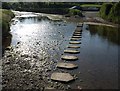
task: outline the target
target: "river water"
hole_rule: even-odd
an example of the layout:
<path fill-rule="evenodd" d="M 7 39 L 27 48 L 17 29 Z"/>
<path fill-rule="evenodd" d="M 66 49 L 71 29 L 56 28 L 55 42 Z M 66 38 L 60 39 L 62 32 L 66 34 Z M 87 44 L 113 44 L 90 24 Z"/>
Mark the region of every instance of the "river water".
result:
<path fill-rule="evenodd" d="M 61 61 L 61 55 L 64 54 L 64 49 L 66 49 L 69 44 L 69 40 L 72 36 L 73 33 L 76 28 L 77 23 L 75 22 L 69 22 L 60 20 L 56 21 L 48 19 L 49 18 L 43 17 L 42 18 L 38 15 L 33 13 L 21 12 L 19 12 L 17 16 L 13 19 L 15 20 L 11 25 L 11 30 L 10 32 L 12 36 L 11 38 L 10 45 L 11 45 L 16 48 L 17 52 L 19 52 L 19 55 L 26 56 L 24 55 L 31 56 L 32 56 L 39 59 L 44 59 L 48 56 L 50 58 L 46 60 L 49 61 L 53 61 L 54 63 L 55 64 L 50 64 L 52 69 L 49 73 L 55 72 L 57 71 L 68 72 L 73 75 L 75 75 L 79 78 L 74 81 L 67 84 L 62 83 L 63 85 L 71 87 L 73 89 L 79 88 L 88 89 L 114 89 L 118 88 L 118 48 L 120 48 L 120 43 L 118 37 L 120 33 L 118 29 L 116 28 L 107 27 L 103 26 L 89 26 L 84 24 L 83 27 L 82 38 L 79 51 L 81 53 L 76 55 L 79 57 L 79 60 L 70 63 L 74 63 L 78 65 L 78 68 L 73 70 L 61 70 L 55 67 L 56 63 L 60 61 Z M 35 64 L 38 65 L 39 67 L 39 64 Z"/>

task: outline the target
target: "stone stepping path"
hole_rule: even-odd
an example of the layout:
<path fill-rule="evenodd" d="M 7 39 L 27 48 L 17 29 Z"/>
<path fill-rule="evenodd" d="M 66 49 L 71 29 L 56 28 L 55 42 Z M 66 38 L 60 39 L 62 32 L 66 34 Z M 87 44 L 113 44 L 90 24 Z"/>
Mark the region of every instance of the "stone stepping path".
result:
<path fill-rule="evenodd" d="M 79 67 L 75 64 L 70 63 L 66 63 L 60 62 L 62 63 L 58 63 L 57 66 L 59 68 L 72 69 Z"/>
<path fill-rule="evenodd" d="M 70 41 L 69 44 L 81 44 L 81 42 L 77 41 Z"/>
<path fill-rule="evenodd" d="M 64 53 L 76 54 L 81 52 L 77 50 L 72 50 L 68 49 L 70 50 L 64 50 Z"/>
<path fill-rule="evenodd" d="M 66 60 L 71 60 L 69 61 L 74 60 L 72 61 L 77 60 L 78 60 L 78 57 L 77 56 L 69 55 L 63 55 L 62 54 L 61 59 Z"/>
<path fill-rule="evenodd" d="M 69 53 L 69 55 L 68 55 L 66 54 L 67 55 L 62 55 L 61 58 L 62 60 L 69 61 L 74 61 L 78 60 L 78 57 L 74 55 L 70 55 L 70 54 L 76 54 L 81 52 L 75 49 L 78 48 L 79 48 L 81 47 L 75 44 L 81 44 L 80 40 L 82 40 L 79 38 L 82 38 L 82 28 L 81 29 L 78 27 L 82 27 L 83 23 L 82 25 L 82 23 L 79 24 L 78 24 L 76 29 L 74 33 L 73 34 L 72 38 L 70 40 L 69 44 L 73 44 L 71 45 L 69 45 L 68 48 L 72 48 L 73 49 L 68 49 L 64 50 L 64 53 Z M 63 82 L 69 82 L 75 79 L 74 78 L 71 74 L 67 73 L 55 72 L 51 74 L 51 80 Z M 71 63 L 59 62 L 61 63 L 57 63 L 56 67 L 58 68 L 65 69 L 73 69 L 78 67 L 78 65 Z"/>
<path fill-rule="evenodd" d="M 56 81 L 67 82 L 74 80 L 73 76 L 72 76 L 68 73 L 60 73 L 56 72 L 51 75 L 51 79 Z"/>
<path fill-rule="evenodd" d="M 69 48 L 80 48 L 80 46 L 71 45 L 69 46 L 67 47 Z"/>

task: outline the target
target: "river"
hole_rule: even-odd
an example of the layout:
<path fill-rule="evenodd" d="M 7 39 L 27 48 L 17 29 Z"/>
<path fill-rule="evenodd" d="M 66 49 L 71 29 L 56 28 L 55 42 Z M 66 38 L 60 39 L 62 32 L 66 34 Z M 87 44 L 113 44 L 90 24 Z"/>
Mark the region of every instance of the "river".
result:
<path fill-rule="evenodd" d="M 5 53 L 3 65 L 3 83 L 4 83 L 3 87 L 6 88 L 30 89 L 34 88 L 39 89 L 46 87 L 53 87 L 57 89 L 65 89 L 69 88 L 74 89 L 80 88 L 87 89 L 114 89 L 118 88 L 118 48 L 120 48 L 120 43 L 118 37 L 120 33 L 118 29 L 116 28 L 107 27 L 103 26 L 91 26 L 84 24 L 83 27 L 82 38 L 79 51 L 81 53 L 76 55 L 80 58 L 76 61 L 72 61 L 71 63 L 76 63 L 78 66 L 78 68 L 73 70 L 63 70 L 56 68 L 56 66 L 57 62 L 61 61 L 61 55 L 64 54 L 64 49 L 67 49 L 68 44 L 69 46 L 69 41 L 77 25 L 77 22 L 68 21 L 70 22 L 68 22 L 63 20 L 52 20 L 46 17 L 40 16 L 42 14 L 35 13 L 21 12 L 17 12 L 15 19 L 14 17 L 14 22 L 11 23 L 10 32 L 12 36 L 10 40 L 9 45 L 13 47 L 10 53 L 8 50 Z M 62 72 L 68 72 L 74 76 L 75 76 L 79 78 L 74 81 L 67 84 L 51 81 L 50 78 L 51 73 L 56 72 Z M 9 60 L 11 62 L 6 64 L 6 60 Z M 9 69 L 8 68 L 12 68 L 12 71 Z M 31 82 L 30 78 L 31 80 L 32 78 L 32 84 Z M 39 75 L 41 75 L 41 79 Z M 12 53 L 12 55 L 9 54 Z M 60 18 L 61 19 L 61 15 Z"/>

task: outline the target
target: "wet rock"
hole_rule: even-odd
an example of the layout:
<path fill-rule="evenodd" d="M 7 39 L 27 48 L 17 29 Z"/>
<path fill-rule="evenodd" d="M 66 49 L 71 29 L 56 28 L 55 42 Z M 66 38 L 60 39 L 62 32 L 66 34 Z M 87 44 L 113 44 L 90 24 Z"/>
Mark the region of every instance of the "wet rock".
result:
<path fill-rule="evenodd" d="M 22 54 L 21 57 L 25 57 L 26 58 L 30 56 L 27 54 Z"/>
<path fill-rule="evenodd" d="M 76 50 L 64 50 L 64 53 L 68 53 L 75 54 L 80 53 L 80 51 Z"/>
<path fill-rule="evenodd" d="M 70 63 L 58 63 L 57 66 L 58 68 L 62 68 L 71 69 L 77 68 L 78 66 L 74 64 Z"/>
<path fill-rule="evenodd" d="M 82 87 L 80 86 L 76 87 L 81 90 L 82 90 Z"/>
<path fill-rule="evenodd" d="M 68 48 L 80 48 L 80 46 L 70 45 L 72 46 L 68 46 Z"/>
<path fill-rule="evenodd" d="M 61 59 L 66 60 L 77 60 L 79 58 L 77 56 L 67 55 L 63 55 L 61 58 Z"/>
<path fill-rule="evenodd" d="M 83 38 L 80 36 L 74 36 L 76 35 L 72 36 L 72 38 Z"/>
<path fill-rule="evenodd" d="M 69 40 L 74 41 L 82 40 L 79 38 L 72 38 Z"/>
<path fill-rule="evenodd" d="M 6 61 L 5 64 L 10 64 L 10 61 Z"/>
<path fill-rule="evenodd" d="M 5 48 L 7 49 L 4 49 L 10 51 L 11 49 L 10 45 L 9 47 Z"/>
<path fill-rule="evenodd" d="M 20 44 L 20 42 L 17 42 L 17 44 Z"/>
<path fill-rule="evenodd" d="M 73 44 L 81 44 L 81 42 L 77 41 L 71 41 L 68 43 Z"/>
<path fill-rule="evenodd" d="M 8 57 L 6 58 L 12 57 L 12 55 L 10 54 L 6 56 Z"/>
<path fill-rule="evenodd" d="M 73 80 L 74 79 L 73 76 L 72 76 L 68 73 L 60 73 L 56 72 L 51 75 L 51 79 L 57 81 L 68 82 Z"/>

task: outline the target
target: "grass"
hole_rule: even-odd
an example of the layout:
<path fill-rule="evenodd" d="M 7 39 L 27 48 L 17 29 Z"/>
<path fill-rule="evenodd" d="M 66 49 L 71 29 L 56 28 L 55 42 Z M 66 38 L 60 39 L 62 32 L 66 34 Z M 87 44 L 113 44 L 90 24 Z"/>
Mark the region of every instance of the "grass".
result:
<path fill-rule="evenodd" d="M 101 6 L 102 5 L 94 4 L 84 4 L 79 6 L 84 7 L 96 7 L 100 8 Z"/>

